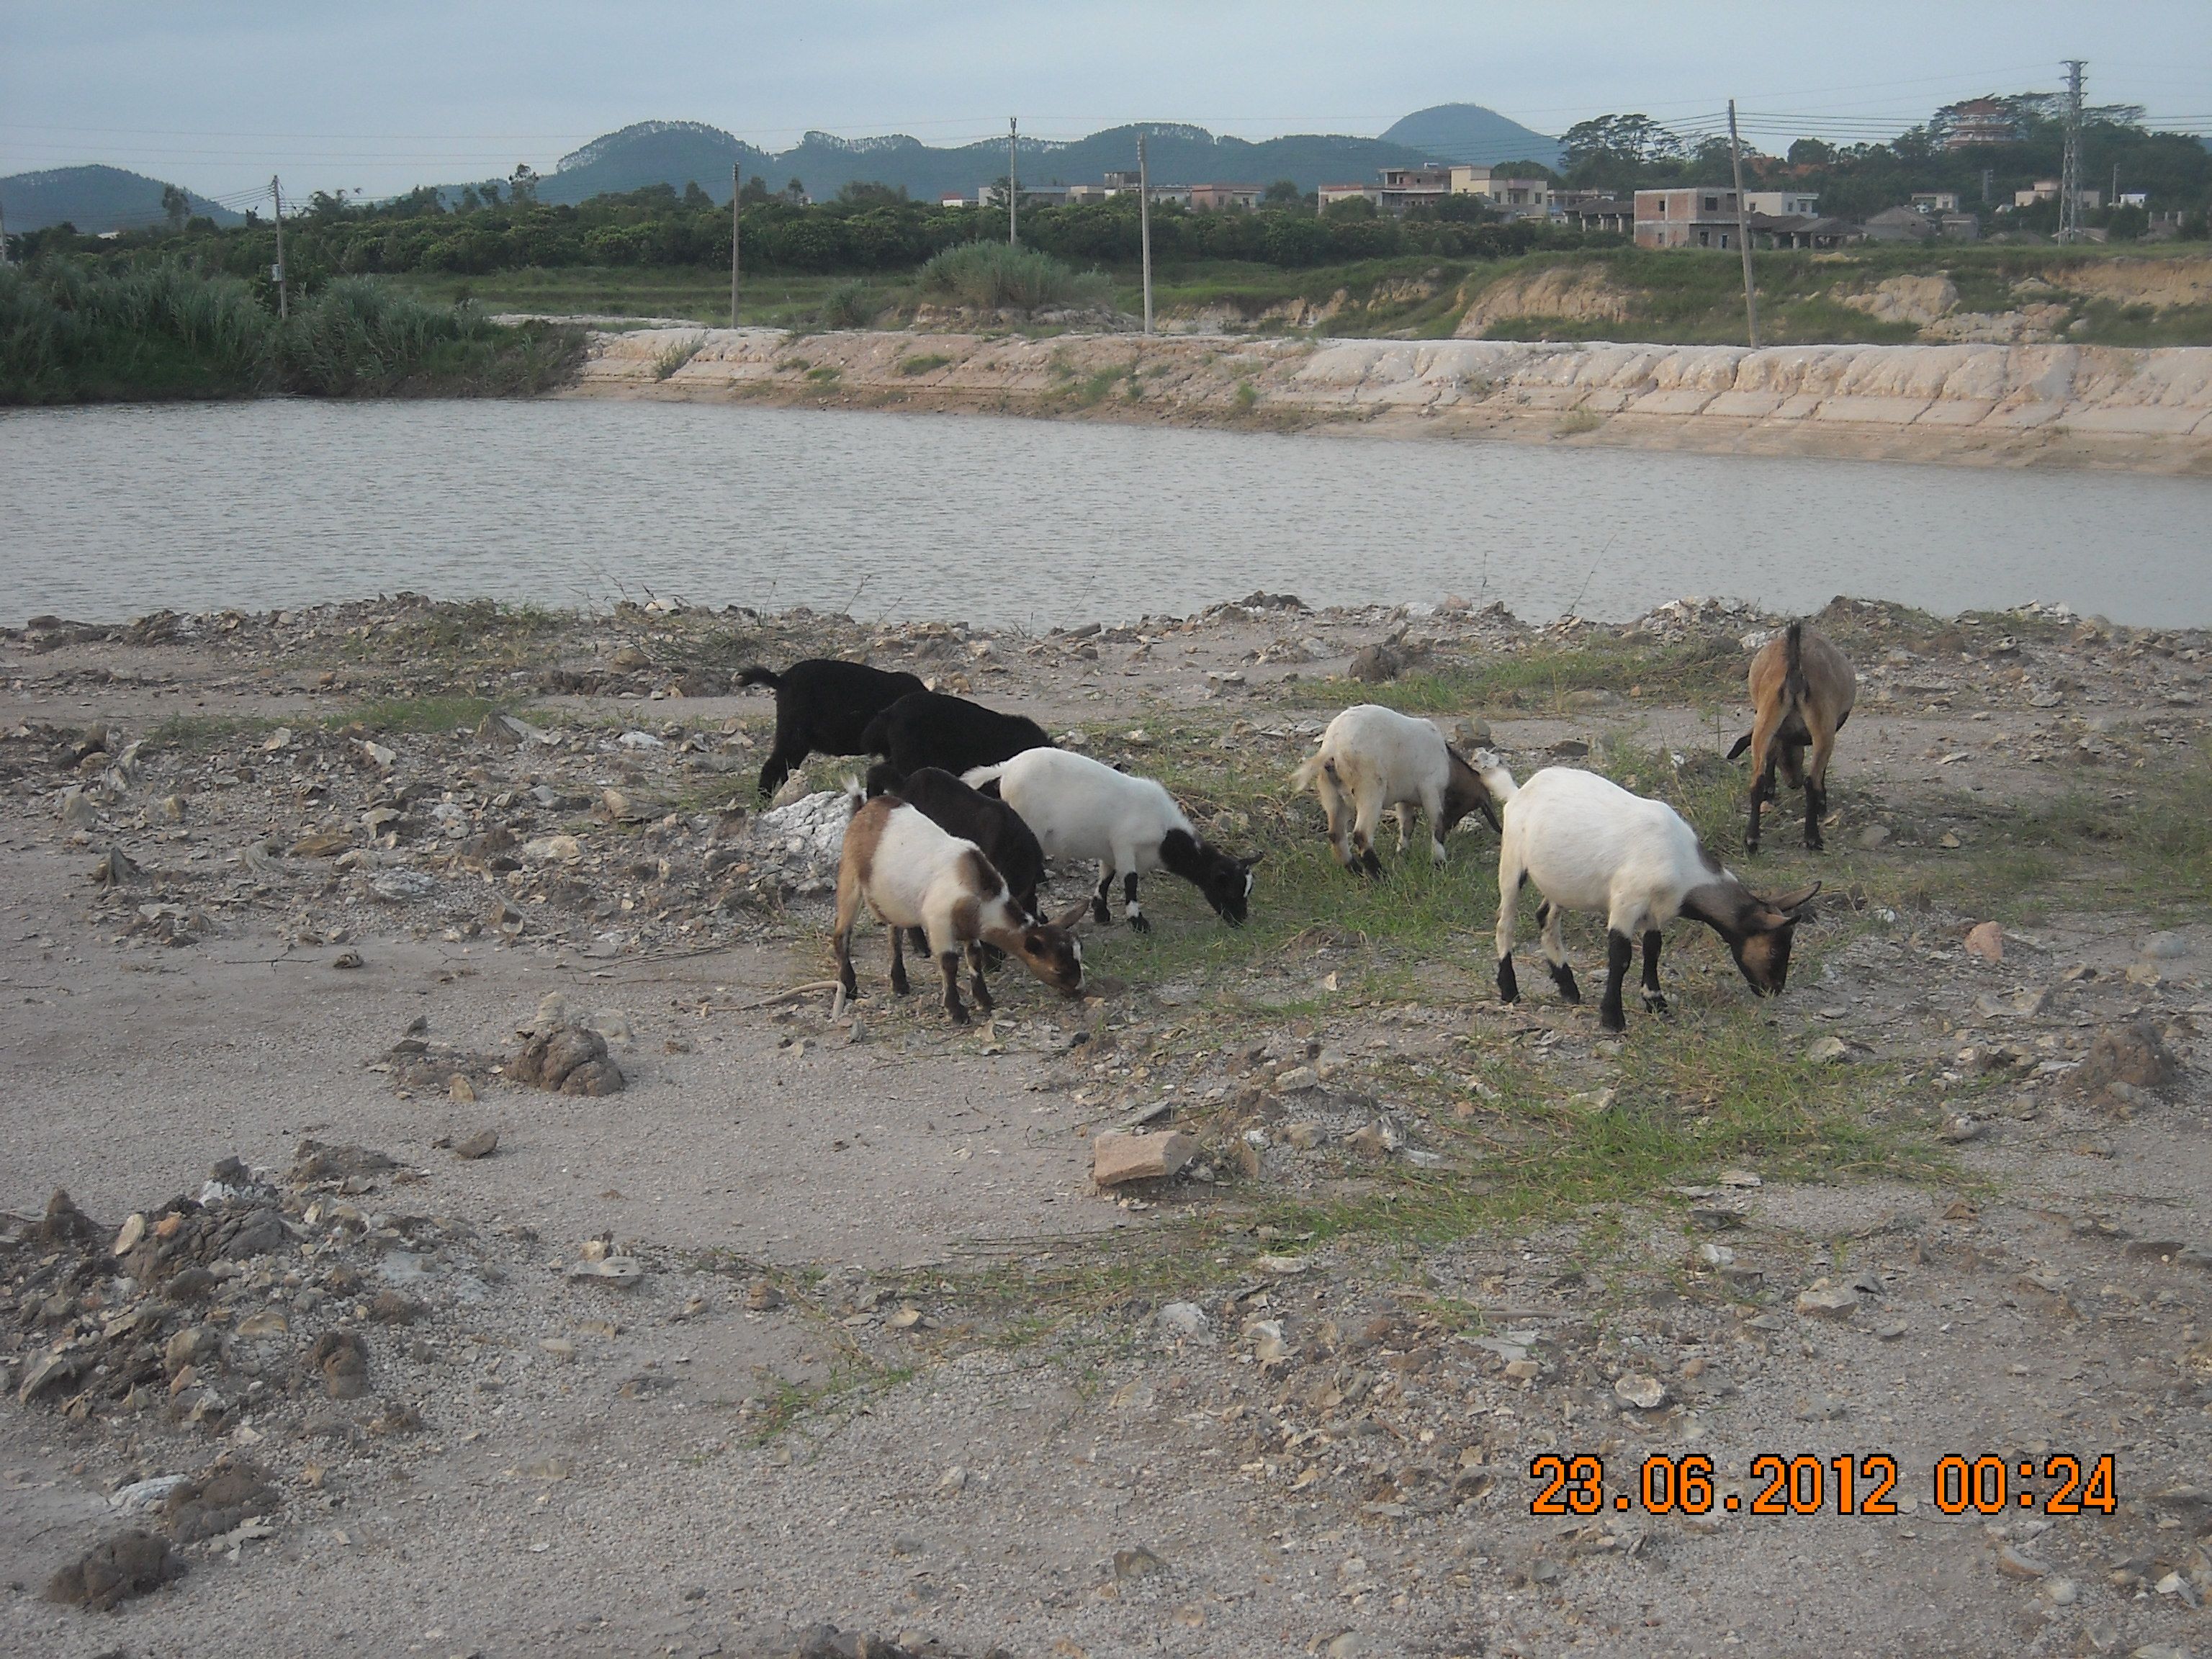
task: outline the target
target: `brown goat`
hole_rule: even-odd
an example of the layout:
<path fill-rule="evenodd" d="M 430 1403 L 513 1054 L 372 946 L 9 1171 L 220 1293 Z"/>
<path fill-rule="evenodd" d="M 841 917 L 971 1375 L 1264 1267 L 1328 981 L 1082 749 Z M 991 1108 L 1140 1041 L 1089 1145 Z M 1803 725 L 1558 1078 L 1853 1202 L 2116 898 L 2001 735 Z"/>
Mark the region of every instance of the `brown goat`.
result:
<path fill-rule="evenodd" d="M 1805 806 L 1804 844 L 1810 850 L 1823 850 L 1821 821 L 1826 811 L 1826 772 L 1837 736 L 1846 723 L 1856 702 L 1856 675 L 1850 662 L 1834 645 L 1801 622 L 1792 622 L 1783 635 L 1768 641 L 1753 658 L 1747 680 L 1755 711 L 1753 729 L 1738 740 L 1728 755 L 1732 761 L 1750 749 L 1753 762 L 1746 843 L 1747 854 L 1759 850 L 1762 805 L 1775 797 L 1778 764 L 1790 787 L 1803 789 Z"/>

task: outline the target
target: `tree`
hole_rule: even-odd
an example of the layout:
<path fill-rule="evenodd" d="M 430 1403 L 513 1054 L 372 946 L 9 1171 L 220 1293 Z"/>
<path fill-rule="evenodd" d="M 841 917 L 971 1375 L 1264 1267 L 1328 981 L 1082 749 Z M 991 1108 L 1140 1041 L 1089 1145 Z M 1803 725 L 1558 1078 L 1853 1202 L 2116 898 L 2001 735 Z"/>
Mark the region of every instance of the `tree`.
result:
<path fill-rule="evenodd" d="M 519 207 L 534 203 L 539 180 L 537 173 L 527 163 L 519 163 L 511 176 L 509 182 L 511 199 Z"/>
<path fill-rule="evenodd" d="M 1262 204 L 1270 207 L 1293 208 L 1304 204 L 1304 194 L 1295 181 L 1284 179 L 1276 180 L 1267 186 L 1262 197 Z"/>
<path fill-rule="evenodd" d="M 739 191 L 739 198 L 743 205 L 749 207 L 765 204 L 774 198 L 763 179 L 757 175 L 743 180 Z"/>
<path fill-rule="evenodd" d="M 784 191 L 785 198 L 791 204 L 801 206 L 807 204 L 807 198 L 803 183 L 798 177 L 793 177 L 787 183 Z"/>
<path fill-rule="evenodd" d="M 841 205 L 860 208 L 903 205 L 908 202 L 908 190 L 902 185 L 894 186 L 875 182 L 851 181 L 841 186 L 834 200 Z"/>
<path fill-rule="evenodd" d="M 1823 167 L 1832 164 L 1837 157 L 1833 147 L 1823 141 L 1810 137 L 1794 140 L 1787 152 L 1786 160 L 1794 167 Z"/>
<path fill-rule="evenodd" d="M 161 190 L 161 203 L 163 214 L 172 234 L 180 232 L 184 228 L 190 211 L 189 198 L 184 191 L 171 184 L 165 184 Z"/>
<path fill-rule="evenodd" d="M 1654 161 L 1678 159 L 1684 149 L 1681 138 L 1646 115 L 1634 113 L 1603 116 L 1574 125 L 1561 139 L 1569 175 L 1593 169 L 1636 168 Z"/>
<path fill-rule="evenodd" d="M 696 179 L 687 180 L 682 197 L 682 204 L 686 210 L 696 211 L 706 210 L 714 205 L 710 196 Z"/>

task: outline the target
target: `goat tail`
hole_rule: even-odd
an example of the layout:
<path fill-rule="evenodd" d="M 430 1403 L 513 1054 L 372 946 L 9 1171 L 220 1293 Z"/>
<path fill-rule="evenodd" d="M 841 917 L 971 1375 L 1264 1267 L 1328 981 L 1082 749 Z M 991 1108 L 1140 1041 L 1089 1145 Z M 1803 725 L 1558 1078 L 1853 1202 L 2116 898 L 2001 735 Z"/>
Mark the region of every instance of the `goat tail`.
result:
<path fill-rule="evenodd" d="M 849 816 L 858 813 L 870 799 L 867 791 L 860 777 L 848 775 L 842 784 Z"/>
<path fill-rule="evenodd" d="M 1803 624 L 1802 621 L 1791 621 L 1786 630 L 1784 649 L 1784 697 L 1786 705 L 1802 708 L 1809 699 L 1809 689 L 1804 675 L 1802 658 Z"/>
<path fill-rule="evenodd" d="M 765 684 L 773 689 L 780 688 L 782 677 L 763 665 L 757 664 L 744 668 L 736 678 L 736 684 L 742 688 L 758 684 Z"/>
<path fill-rule="evenodd" d="M 963 781 L 980 793 L 996 797 L 1000 795 L 1000 781 L 1007 763 L 1001 763 L 971 769 L 962 775 Z"/>
<path fill-rule="evenodd" d="M 1750 746 L 1754 734 L 1747 732 L 1738 738 L 1728 753 L 1726 758 L 1732 762 L 1741 757 Z"/>
<path fill-rule="evenodd" d="M 1313 787 L 1328 763 L 1321 753 L 1317 753 L 1297 768 L 1292 775 L 1291 781 L 1294 793 L 1303 793 Z"/>

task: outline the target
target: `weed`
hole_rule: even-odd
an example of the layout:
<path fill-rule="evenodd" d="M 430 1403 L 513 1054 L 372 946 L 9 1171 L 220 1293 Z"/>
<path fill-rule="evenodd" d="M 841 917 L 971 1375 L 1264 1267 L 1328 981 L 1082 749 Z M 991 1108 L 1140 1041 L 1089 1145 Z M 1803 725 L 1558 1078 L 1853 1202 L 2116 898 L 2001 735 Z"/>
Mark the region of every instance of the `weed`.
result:
<path fill-rule="evenodd" d="M 915 354 L 900 357 L 896 366 L 899 373 L 904 376 L 915 377 L 933 373 L 949 365 L 953 360 L 950 356 L 940 354 Z"/>
<path fill-rule="evenodd" d="M 672 342 L 655 355 L 653 363 L 653 378 L 657 381 L 665 381 L 690 362 L 705 343 L 705 335 L 700 334 Z"/>

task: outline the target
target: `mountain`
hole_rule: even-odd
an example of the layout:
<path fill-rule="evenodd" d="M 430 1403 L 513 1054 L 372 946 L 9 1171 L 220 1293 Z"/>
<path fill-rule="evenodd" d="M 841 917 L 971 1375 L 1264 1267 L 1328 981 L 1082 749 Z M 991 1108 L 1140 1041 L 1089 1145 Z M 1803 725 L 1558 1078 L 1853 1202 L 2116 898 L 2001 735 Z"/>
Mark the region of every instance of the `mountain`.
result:
<path fill-rule="evenodd" d="M 601 193 L 665 183 L 679 189 L 694 181 L 715 198 L 726 201 L 734 160 L 777 188 L 796 177 L 817 200 L 849 182 L 872 182 L 904 187 L 915 199 L 932 200 L 946 192 L 973 194 L 978 185 L 1005 176 L 1007 153 L 1003 141 L 936 149 L 903 134 L 850 141 L 816 131 L 781 154 L 758 150 L 718 128 L 696 122 L 645 122 L 603 137 L 567 156 L 540 182 L 540 200 L 574 204 Z M 1445 106 L 1399 123 L 1399 129 L 1431 116 L 1452 143 L 1442 150 L 1413 140 L 1300 134 L 1254 143 L 1181 124 L 1150 123 L 1107 130 L 1075 141 L 1020 140 L 1020 177 L 1030 184 L 1096 182 L 1105 171 L 1134 168 L 1139 131 L 1146 135 L 1151 176 L 1160 184 L 1236 182 L 1265 185 L 1286 177 L 1307 191 L 1323 182 L 1370 180 L 1381 167 L 1464 158 L 1470 133 L 1486 134 L 1480 160 L 1545 160 L 1557 155 L 1557 143 L 1476 106 Z"/>
<path fill-rule="evenodd" d="M 1529 160 L 1556 167 L 1561 160 L 1559 141 L 1530 130 L 1480 105 L 1456 103 L 1436 106 L 1406 116 L 1382 134 L 1382 140 L 1420 151 L 1427 159 L 1476 164 Z"/>
<path fill-rule="evenodd" d="M 19 234 L 63 222 L 72 223 L 80 233 L 95 234 L 158 223 L 165 218 L 161 201 L 165 181 L 104 165 L 87 165 L 0 177 L 0 214 L 9 234 Z M 187 191 L 191 212 L 227 226 L 242 223 L 242 216 Z"/>

